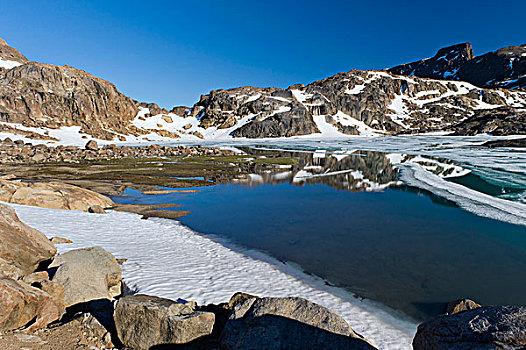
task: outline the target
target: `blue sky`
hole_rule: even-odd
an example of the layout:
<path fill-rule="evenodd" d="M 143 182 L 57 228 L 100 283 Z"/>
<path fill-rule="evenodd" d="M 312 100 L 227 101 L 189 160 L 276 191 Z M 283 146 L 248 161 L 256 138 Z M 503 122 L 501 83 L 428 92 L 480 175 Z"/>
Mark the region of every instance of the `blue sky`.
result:
<path fill-rule="evenodd" d="M 41 1 L 0 0 L 0 36 L 32 60 L 62 65 L 66 64 L 80 68 L 116 84 L 119 90 L 137 100 L 157 103 L 167 109 L 177 105 L 190 105 L 197 101 L 200 95 L 214 89 L 248 85 L 263 87 L 269 86 L 286 87 L 295 83 L 306 83 L 352 69 L 379 69 L 431 56 L 441 47 L 460 42 L 472 41 L 476 55 L 506 46 L 526 44 L 526 27 L 524 20 L 526 0 L 505 1 L 473 0 L 439 1 L 308 1 L 236 1 L 107 1 Z"/>

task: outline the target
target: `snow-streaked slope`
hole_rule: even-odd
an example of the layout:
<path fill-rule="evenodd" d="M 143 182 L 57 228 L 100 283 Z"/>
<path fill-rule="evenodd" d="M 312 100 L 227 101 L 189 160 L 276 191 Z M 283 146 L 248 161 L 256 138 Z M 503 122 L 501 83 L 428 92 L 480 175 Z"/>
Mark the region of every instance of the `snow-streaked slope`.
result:
<path fill-rule="evenodd" d="M 73 240 L 74 244 L 57 245 L 60 253 L 71 249 L 99 245 L 117 256 L 129 259 L 123 266 L 123 277 L 128 284 L 141 292 L 174 299 L 180 298 L 196 301 L 200 304 L 226 302 L 237 290 L 264 296 L 301 296 L 332 309 L 344 317 L 355 331 L 363 335 L 381 349 L 411 349 L 411 341 L 416 329 L 416 324 L 395 317 L 376 305 L 367 301 L 360 301 L 342 290 L 324 285 L 323 281 L 304 274 L 300 270 L 255 251 L 244 251 L 224 241 L 214 240 L 200 235 L 175 221 L 160 219 L 142 220 L 139 215 L 120 212 L 110 212 L 105 215 L 92 214 L 76 211 L 53 210 L 27 206 L 13 205 L 22 221 L 40 230 L 48 236 L 62 236 Z"/>

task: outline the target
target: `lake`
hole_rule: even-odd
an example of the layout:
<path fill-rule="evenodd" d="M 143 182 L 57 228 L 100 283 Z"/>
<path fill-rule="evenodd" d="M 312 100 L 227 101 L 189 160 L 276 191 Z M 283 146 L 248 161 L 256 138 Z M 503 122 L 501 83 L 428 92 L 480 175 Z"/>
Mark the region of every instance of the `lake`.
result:
<path fill-rule="evenodd" d="M 368 298 L 419 320 L 444 312 L 444 303 L 455 299 L 469 297 L 483 304 L 526 304 L 526 226 L 522 225 L 523 174 L 458 162 L 431 156 L 420 157 L 413 155 L 401 161 L 399 156 L 375 151 L 349 151 L 337 153 L 324 150 L 272 150 L 239 147 L 244 151 L 259 157 L 285 156 L 299 159 L 295 165 L 278 165 L 271 171 L 254 165 L 253 174 L 225 183 L 200 188 L 198 193 L 175 193 L 159 195 L 145 195 L 130 189 L 122 196 L 112 198 L 117 202 L 139 204 L 177 203 L 190 213 L 180 221 L 201 234 L 225 238 L 239 246 L 262 251 L 284 262 L 294 264 L 307 273 L 318 276 L 330 284 L 354 293 L 359 298 Z M 456 191 L 460 189 L 469 194 L 470 202 L 459 200 L 411 182 L 407 172 L 415 166 L 438 182 L 436 187 L 449 186 Z M 479 202 L 492 197 L 500 206 L 483 208 Z M 510 213 L 502 213 L 507 205 L 511 208 Z"/>

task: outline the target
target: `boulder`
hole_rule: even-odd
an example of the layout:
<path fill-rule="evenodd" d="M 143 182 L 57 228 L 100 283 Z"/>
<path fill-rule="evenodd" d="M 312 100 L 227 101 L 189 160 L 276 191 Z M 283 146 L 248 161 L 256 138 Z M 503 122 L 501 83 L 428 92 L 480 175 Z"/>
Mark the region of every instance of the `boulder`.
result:
<path fill-rule="evenodd" d="M 251 298 L 259 298 L 253 295 L 241 292 L 236 292 L 231 298 L 228 303 L 212 304 L 205 305 L 203 306 L 199 306 L 198 310 L 201 311 L 213 312 L 215 316 L 215 320 L 214 327 L 212 335 L 217 338 L 219 337 L 225 326 L 233 309 L 238 305 Z"/>
<path fill-rule="evenodd" d="M 163 118 L 161 119 L 168 123 L 173 123 L 173 119 L 170 116 L 164 115 L 163 114 L 161 118 Z"/>
<path fill-rule="evenodd" d="M 88 212 L 91 213 L 101 214 L 105 214 L 107 212 L 102 207 L 98 205 L 93 205 L 95 206 L 91 206 L 88 208 Z"/>
<path fill-rule="evenodd" d="M 14 209 L 4 204 L 0 204 L 0 266 L 4 266 L 12 272 L 18 269 L 18 273 L 27 274 L 31 273 L 36 270 L 41 262 L 51 259 L 56 253 L 56 247 L 48 240 L 46 236 L 39 231 L 28 226 L 20 221 Z"/>
<path fill-rule="evenodd" d="M 113 201 L 107 197 L 95 192 L 75 186 L 67 184 L 55 182 L 45 183 L 26 183 L 0 180 L 0 200 L 11 203 L 35 206 L 53 209 L 62 209 L 88 211 L 90 207 L 98 206 L 102 208 L 110 207 L 114 205 Z"/>
<path fill-rule="evenodd" d="M 99 147 L 96 141 L 92 140 L 91 140 L 86 143 L 85 148 L 87 150 L 91 150 L 95 151 L 99 149 Z"/>
<path fill-rule="evenodd" d="M 475 309 L 481 307 L 481 305 L 469 299 L 457 299 L 459 300 L 452 301 L 447 304 L 446 310 L 446 314 L 455 314 L 464 311 Z"/>
<path fill-rule="evenodd" d="M 221 335 L 221 345 L 223 349 L 295 349 L 318 348 L 343 349 L 376 349 L 372 345 L 354 331 L 341 316 L 324 307 L 299 297 L 279 298 L 270 298 L 250 298 L 235 307 Z"/>
<path fill-rule="evenodd" d="M 74 243 L 71 240 L 63 237 L 59 237 L 55 236 L 56 237 L 53 237 L 49 240 L 54 244 L 65 244 Z"/>
<path fill-rule="evenodd" d="M 110 300 L 117 296 L 121 295 L 121 289 L 122 275 L 121 268 L 114 256 L 100 247 L 89 248 L 73 250 L 55 257 L 49 267 L 51 277 L 51 281 L 59 284 L 65 287 L 64 298 L 64 303 L 66 307 L 97 300 L 106 299 Z"/>
<path fill-rule="evenodd" d="M 512 350 L 517 349 L 524 349 L 526 345 L 526 307 L 512 306 L 485 306 L 451 315 L 442 315 L 420 324 L 413 340 L 413 349 L 418 350 L 464 350 L 475 349 L 479 350 L 502 349 Z"/>
<path fill-rule="evenodd" d="M 181 344 L 188 343 L 202 337 L 210 335 L 214 326 L 215 316 L 210 312 L 195 311 L 192 304 L 185 304 L 157 297 L 144 295 L 130 295 L 119 300 L 116 307 L 114 316 L 117 333 L 120 341 L 127 347 L 139 350 L 147 350 L 154 346 Z"/>
<path fill-rule="evenodd" d="M 29 325 L 30 329 L 36 329 L 41 328 L 58 319 L 62 316 L 64 309 L 47 293 L 39 289 L 33 287 L 21 281 L 17 281 L 7 278 L 0 278 L 0 318 L 0 331 L 11 330 L 21 328 Z"/>

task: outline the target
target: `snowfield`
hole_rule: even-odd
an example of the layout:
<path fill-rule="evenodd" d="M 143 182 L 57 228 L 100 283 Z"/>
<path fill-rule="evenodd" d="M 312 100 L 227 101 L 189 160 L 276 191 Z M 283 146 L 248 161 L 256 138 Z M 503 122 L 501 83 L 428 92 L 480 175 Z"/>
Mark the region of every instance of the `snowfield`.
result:
<path fill-rule="evenodd" d="M 225 241 L 204 237 L 175 221 L 160 219 L 142 220 L 140 215 L 110 211 L 107 215 L 93 214 L 77 211 L 57 210 L 17 205 L 12 205 L 23 222 L 40 230 L 49 237 L 60 236 L 71 239 L 75 243 L 58 245 L 59 254 L 72 249 L 94 246 L 101 246 L 119 258 L 129 259 L 123 265 L 123 278 L 129 286 L 139 292 L 174 299 L 194 300 L 201 304 L 226 302 L 235 292 L 242 291 L 262 296 L 300 296 L 330 308 L 346 319 L 353 329 L 371 341 L 382 350 L 411 349 L 411 342 L 416 330 L 416 323 L 396 316 L 370 301 L 357 299 L 343 290 L 325 285 L 322 280 L 305 274 L 293 266 L 282 263 L 260 252 L 244 250 Z"/>

